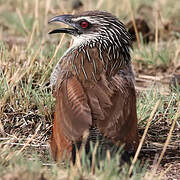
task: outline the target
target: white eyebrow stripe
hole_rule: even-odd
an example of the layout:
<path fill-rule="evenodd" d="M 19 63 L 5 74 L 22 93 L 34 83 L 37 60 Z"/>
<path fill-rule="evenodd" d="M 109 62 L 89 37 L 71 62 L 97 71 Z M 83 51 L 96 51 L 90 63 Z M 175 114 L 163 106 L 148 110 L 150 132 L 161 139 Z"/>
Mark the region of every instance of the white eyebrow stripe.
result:
<path fill-rule="evenodd" d="M 77 22 L 77 21 L 85 19 L 86 20 L 90 22 L 91 23 L 95 23 L 99 24 L 99 20 L 98 22 L 96 19 L 88 17 L 89 16 L 83 16 L 76 18 L 72 18 L 72 21 Z"/>

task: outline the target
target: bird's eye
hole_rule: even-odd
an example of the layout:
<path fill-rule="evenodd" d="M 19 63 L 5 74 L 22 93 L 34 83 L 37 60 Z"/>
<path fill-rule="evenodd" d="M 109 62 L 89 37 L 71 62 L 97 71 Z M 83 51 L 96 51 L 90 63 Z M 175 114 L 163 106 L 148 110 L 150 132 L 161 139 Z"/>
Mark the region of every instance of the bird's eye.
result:
<path fill-rule="evenodd" d="M 80 26 L 84 29 L 86 29 L 88 27 L 89 23 L 86 21 L 82 21 L 80 24 Z"/>

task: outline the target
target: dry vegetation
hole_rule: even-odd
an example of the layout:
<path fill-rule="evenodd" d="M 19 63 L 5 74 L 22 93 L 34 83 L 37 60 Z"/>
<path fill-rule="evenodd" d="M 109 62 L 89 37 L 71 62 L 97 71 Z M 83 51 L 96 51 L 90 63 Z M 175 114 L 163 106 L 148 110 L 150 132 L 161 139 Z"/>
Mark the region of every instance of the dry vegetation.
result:
<path fill-rule="evenodd" d="M 51 126 L 53 117 L 54 101 L 49 83 L 49 77 L 53 68 L 63 53 L 69 46 L 71 42 L 68 36 L 60 35 L 60 37 L 47 35 L 49 28 L 47 23 L 49 18 L 55 15 L 79 11 L 71 9 L 77 7 L 78 3 L 62 0 L 0 0 L 0 115 L 0 179 L 42 179 L 147 179 L 180 179 L 180 87 L 170 89 L 169 84 L 173 74 L 180 74 L 180 0 L 171 1 L 167 0 L 148 1 L 144 0 L 101 0 L 97 1 L 93 0 L 83 0 L 83 6 L 78 10 L 90 10 L 94 9 L 105 10 L 111 12 L 121 19 L 125 24 L 132 25 L 134 21 L 137 26 L 137 42 L 134 42 L 134 49 L 132 53 L 132 59 L 136 76 L 136 86 L 138 98 L 137 107 L 139 120 L 138 124 L 139 128 L 139 134 L 142 138 L 141 145 L 133 161 L 130 171 L 133 170 L 133 174 L 130 178 L 128 175 L 129 167 L 124 166 L 119 174 L 118 164 L 118 157 L 113 159 L 108 159 L 100 164 L 99 169 L 95 164 L 95 173 L 88 164 L 88 160 L 83 155 L 83 163 L 73 167 L 70 165 L 54 164 L 50 156 L 48 148 L 48 140 L 51 133 Z M 149 31 L 143 34 L 143 27 L 139 26 L 137 18 L 143 20 L 149 27 Z M 136 160 L 137 155 L 139 160 Z"/>

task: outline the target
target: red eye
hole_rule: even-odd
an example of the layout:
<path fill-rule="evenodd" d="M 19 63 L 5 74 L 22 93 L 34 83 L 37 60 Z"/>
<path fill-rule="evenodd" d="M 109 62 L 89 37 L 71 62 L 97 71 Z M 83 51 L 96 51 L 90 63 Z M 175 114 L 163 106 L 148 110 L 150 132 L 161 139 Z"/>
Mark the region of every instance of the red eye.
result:
<path fill-rule="evenodd" d="M 83 20 L 80 24 L 83 29 L 87 28 L 88 26 L 88 22 L 84 21 Z"/>

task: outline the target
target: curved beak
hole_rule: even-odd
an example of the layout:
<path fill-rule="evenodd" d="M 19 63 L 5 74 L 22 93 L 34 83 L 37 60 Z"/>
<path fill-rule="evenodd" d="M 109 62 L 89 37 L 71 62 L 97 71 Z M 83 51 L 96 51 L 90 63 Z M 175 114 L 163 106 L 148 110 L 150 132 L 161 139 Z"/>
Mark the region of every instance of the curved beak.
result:
<path fill-rule="evenodd" d="M 49 32 L 49 34 L 60 33 L 67 33 L 73 35 L 81 34 L 79 30 L 76 28 L 75 24 L 72 20 L 72 15 L 68 14 L 66 15 L 64 15 L 56 16 L 49 20 L 48 23 L 57 22 L 61 22 L 68 25 L 72 27 L 73 28 L 62 28 L 53 30 Z"/>

